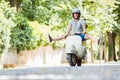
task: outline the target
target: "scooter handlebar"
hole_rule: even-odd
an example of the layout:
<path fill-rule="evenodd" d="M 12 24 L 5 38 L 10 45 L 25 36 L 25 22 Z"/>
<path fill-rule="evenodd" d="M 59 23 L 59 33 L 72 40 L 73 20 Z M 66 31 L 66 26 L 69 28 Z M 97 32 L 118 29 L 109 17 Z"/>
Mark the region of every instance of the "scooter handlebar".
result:
<path fill-rule="evenodd" d="M 66 33 L 65 38 L 68 36 L 76 35 L 81 34 L 83 33 L 70 33 L 72 34 L 67 34 Z"/>

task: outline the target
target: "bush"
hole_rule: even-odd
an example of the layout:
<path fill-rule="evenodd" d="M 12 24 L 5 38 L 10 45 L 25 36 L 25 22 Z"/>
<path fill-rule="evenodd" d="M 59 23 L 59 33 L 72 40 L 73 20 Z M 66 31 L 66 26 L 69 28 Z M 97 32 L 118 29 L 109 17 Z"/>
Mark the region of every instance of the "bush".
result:
<path fill-rule="evenodd" d="M 37 28 L 32 25 L 31 26 L 27 18 L 24 17 L 22 13 L 18 13 L 16 10 L 16 8 L 12 7 L 11 8 L 9 4 L 8 6 L 8 3 L 4 1 L 1 1 L 0 6 L 0 53 L 4 53 L 6 51 L 13 50 L 17 50 L 18 53 L 23 50 L 28 50 L 36 48 L 41 45 L 46 45 L 45 37 Z"/>
<path fill-rule="evenodd" d="M 16 25 L 14 21 L 15 21 L 15 16 L 16 12 L 15 8 L 12 8 L 8 5 L 9 4 L 4 1 L 1 1 L 0 6 L 0 53 L 3 53 L 9 49 L 10 45 L 10 38 L 11 40 L 10 36 L 11 32 L 11 28 L 12 28 Z"/>
<path fill-rule="evenodd" d="M 16 19 L 17 27 L 16 25 L 13 29 L 12 27 L 11 42 L 11 49 L 17 49 L 17 51 L 18 53 L 23 50 L 28 50 L 36 48 L 42 44 L 40 43 L 41 39 L 40 36 L 43 36 L 41 34 L 36 28 L 32 27 L 27 19 L 28 18 L 25 18 L 22 14 L 18 13 L 20 14 L 17 14 Z"/>

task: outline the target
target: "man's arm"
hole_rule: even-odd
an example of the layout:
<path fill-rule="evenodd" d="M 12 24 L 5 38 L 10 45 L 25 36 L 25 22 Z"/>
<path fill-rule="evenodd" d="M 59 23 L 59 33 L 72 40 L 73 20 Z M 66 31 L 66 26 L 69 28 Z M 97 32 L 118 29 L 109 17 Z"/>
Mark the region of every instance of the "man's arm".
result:
<path fill-rule="evenodd" d="M 68 25 L 66 33 L 67 36 L 69 34 L 71 29 L 71 25 Z"/>
<path fill-rule="evenodd" d="M 82 33 L 85 34 L 86 32 L 86 25 L 85 21 L 83 21 L 82 26 L 83 30 Z"/>
<path fill-rule="evenodd" d="M 71 29 L 71 25 L 68 25 L 67 30 L 65 35 L 65 39 L 69 34 Z"/>

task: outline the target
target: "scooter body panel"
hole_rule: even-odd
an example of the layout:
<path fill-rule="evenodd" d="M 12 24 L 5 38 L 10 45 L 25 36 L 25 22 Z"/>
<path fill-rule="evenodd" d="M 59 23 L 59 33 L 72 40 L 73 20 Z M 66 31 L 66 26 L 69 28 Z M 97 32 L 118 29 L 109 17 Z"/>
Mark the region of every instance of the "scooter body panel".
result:
<path fill-rule="evenodd" d="M 82 40 L 80 36 L 76 35 L 70 35 L 72 36 L 68 36 L 66 39 L 66 53 L 70 54 L 74 54 L 78 57 L 76 58 L 82 58 L 86 55 L 84 53 L 86 49 L 85 46 L 82 46 Z"/>

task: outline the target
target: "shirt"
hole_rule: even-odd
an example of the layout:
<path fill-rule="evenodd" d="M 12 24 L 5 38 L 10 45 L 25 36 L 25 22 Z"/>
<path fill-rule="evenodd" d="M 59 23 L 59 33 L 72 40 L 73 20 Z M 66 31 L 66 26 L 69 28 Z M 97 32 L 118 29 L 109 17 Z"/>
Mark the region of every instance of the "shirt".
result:
<path fill-rule="evenodd" d="M 72 28 L 70 32 L 70 34 L 79 33 L 81 33 L 83 31 L 83 27 L 85 27 L 85 21 L 83 19 L 79 19 L 76 23 L 74 19 L 70 20 L 68 25 L 73 27 L 70 28 Z"/>

